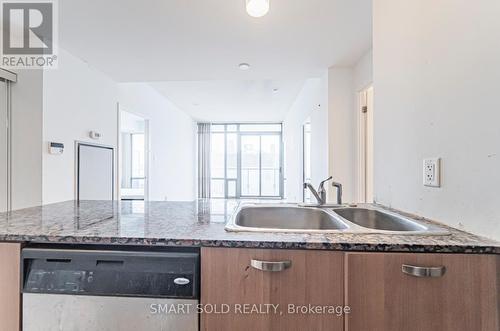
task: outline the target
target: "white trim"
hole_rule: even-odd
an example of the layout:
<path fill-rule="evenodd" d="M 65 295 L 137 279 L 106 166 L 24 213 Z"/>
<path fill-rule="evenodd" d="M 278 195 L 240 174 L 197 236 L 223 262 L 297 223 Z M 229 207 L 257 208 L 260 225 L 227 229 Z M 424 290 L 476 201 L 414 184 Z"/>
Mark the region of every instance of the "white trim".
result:
<path fill-rule="evenodd" d="M 358 162 L 357 166 L 358 190 L 358 194 L 357 201 L 361 203 L 366 202 L 366 156 L 365 152 L 366 148 L 366 118 L 362 112 L 362 108 L 366 105 L 366 89 L 357 92 L 357 122 L 358 144 Z"/>
<path fill-rule="evenodd" d="M 144 201 L 150 201 L 150 187 L 151 187 L 149 179 L 150 173 L 151 173 L 150 168 L 150 151 L 151 147 L 150 142 L 150 120 L 143 117 L 144 121 L 144 142 L 145 146 L 144 163 L 144 174 L 145 178 L 144 189 Z"/>
<path fill-rule="evenodd" d="M 11 82 L 13 81 L 5 80 L 6 88 L 6 94 L 7 128 L 7 210 L 8 212 L 12 211 L 13 202 L 12 201 L 12 171 L 13 167 L 12 156 L 12 89 Z"/>
<path fill-rule="evenodd" d="M 117 201 L 121 201 L 121 142 L 121 135 L 120 131 L 121 125 L 121 119 L 120 104 L 118 101 L 116 105 L 117 117 L 116 127 L 117 129 L 117 138 L 116 159 L 116 166 L 117 190 L 116 188 L 117 196 Z"/>
<path fill-rule="evenodd" d="M 357 93 L 357 115 L 356 115 L 358 139 L 358 145 L 357 180 L 358 202 L 363 203 L 369 203 L 373 202 L 373 110 L 373 86 L 371 84 Z M 362 110 L 364 106 L 368 107 L 367 113 L 363 113 Z"/>

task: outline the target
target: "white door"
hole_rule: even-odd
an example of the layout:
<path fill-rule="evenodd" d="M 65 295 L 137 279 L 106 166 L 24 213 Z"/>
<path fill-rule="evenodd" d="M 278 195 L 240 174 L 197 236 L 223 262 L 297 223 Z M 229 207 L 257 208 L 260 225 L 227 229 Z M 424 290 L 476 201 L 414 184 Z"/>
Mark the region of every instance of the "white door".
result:
<path fill-rule="evenodd" d="M 0 80 L 0 212 L 7 211 L 7 203 L 8 189 L 7 187 L 8 175 L 7 171 L 8 167 L 7 147 L 8 145 L 8 132 L 7 125 L 8 121 L 7 112 L 7 87 L 5 81 Z"/>

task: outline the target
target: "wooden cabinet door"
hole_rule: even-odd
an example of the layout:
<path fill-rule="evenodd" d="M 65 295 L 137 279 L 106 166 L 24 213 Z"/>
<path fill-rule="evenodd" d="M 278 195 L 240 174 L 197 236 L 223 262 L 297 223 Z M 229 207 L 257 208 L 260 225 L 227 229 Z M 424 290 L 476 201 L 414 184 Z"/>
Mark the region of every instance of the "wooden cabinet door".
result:
<path fill-rule="evenodd" d="M 287 305 L 343 306 L 343 253 L 322 251 L 219 248 L 203 248 L 201 252 L 201 303 L 206 307 L 220 307 L 224 304 L 229 306 L 229 313 L 203 313 L 201 317 L 202 331 L 242 331 L 246 330 L 257 331 L 301 330 L 330 331 L 343 330 L 343 316 L 338 316 L 330 311 L 318 313 L 290 313 Z M 290 267 L 281 271 L 261 271 L 251 266 L 251 259 L 262 261 L 291 261 Z M 265 308 L 257 312 L 246 314 L 236 309 L 238 304 L 247 304 L 251 305 L 268 304 L 279 305 L 276 311 L 271 306 L 267 314 Z"/>
<path fill-rule="evenodd" d="M 15 331 L 20 330 L 21 312 L 20 275 L 20 256 L 21 248 L 20 244 L 12 243 L 0 243 L 0 331 Z"/>
<path fill-rule="evenodd" d="M 346 303 L 351 309 L 351 314 L 346 316 L 346 331 L 499 331 L 498 317 L 499 273 L 497 256 L 491 255 L 427 254 L 371 253 L 347 253 L 346 258 Z M 438 267 L 443 266 L 447 269 L 442 277 L 415 277 L 402 272 L 402 264 L 423 267 Z"/>

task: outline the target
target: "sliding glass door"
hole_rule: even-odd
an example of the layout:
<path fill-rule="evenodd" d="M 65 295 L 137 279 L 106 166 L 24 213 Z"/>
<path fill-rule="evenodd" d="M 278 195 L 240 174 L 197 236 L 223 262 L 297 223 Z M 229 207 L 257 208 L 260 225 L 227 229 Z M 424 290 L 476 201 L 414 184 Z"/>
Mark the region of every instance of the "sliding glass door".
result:
<path fill-rule="evenodd" d="M 216 124 L 212 126 L 211 161 L 211 196 L 215 198 L 281 198 L 283 190 L 282 163 L 282 139 L 281 124 Z"/>
<path fill-rule="evenodd" d="M 260 179 L 260 136 L 252 135 L 243 135 L 241 138 L 241 196 L 259 196 L 261 184 Z"/>
<path fill-rule="evenodd" d="M 241 134 L 241 197 L 280 197 L 281 185 L 281 134 Z"/>

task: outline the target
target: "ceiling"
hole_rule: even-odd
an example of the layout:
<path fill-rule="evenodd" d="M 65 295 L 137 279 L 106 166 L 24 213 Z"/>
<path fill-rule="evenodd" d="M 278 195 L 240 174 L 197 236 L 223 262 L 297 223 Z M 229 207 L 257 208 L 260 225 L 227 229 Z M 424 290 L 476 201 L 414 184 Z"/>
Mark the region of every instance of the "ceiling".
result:
<path fill-rule="evenodd" d="M 323 70 L 333 65 L 350 65 L 371 47 L 371 0 L 271 0 L 270 12 L 262 18 L 253 18 L 246 14 L 244 0 L 59 0 L 60 43 L 62 47 L 120 82 L 140 81 L 205 80 L 229 80 L 300 79 L 319 76 Z M 252 67 L 247 71 L 240 71 L 237 66 L 242 62 L 250 63 Z"/>
<path fill-rule="evenodd" d="M 345 66 L 354 64 L 371 46 L 371 0 L 271 0 L 271 11 L 263 18 L 252 18 L 245 12 L 245 0 L 59 0 L 60 46 L 118 82 L 149 82 L 178 106 L 196 119 L 211 121 L 269 121 L 282 120 L 306 78 L 321 76 L 331 65 Z M 252 67 L 245 71 L 238 69 L 238 63 L 247 62 Z M 272 88 L 279 88 L 279 93 L 272 93 Z"/>
<path fill-rule="evenodd" d="M 154 87 L 179 107 L 192 116 L 195 120 L 215 122 L 260 122 L 264 121 L 273 122 L 281 122 L 304 84 L 304 80 L 290 80 L 280 81 L 264 80 L 250 81 L 234 80 L 232 81 L 210 81 L 168 82 L 150 83 Z M 276 87 L 278 91 L 273 91 Z"/>

